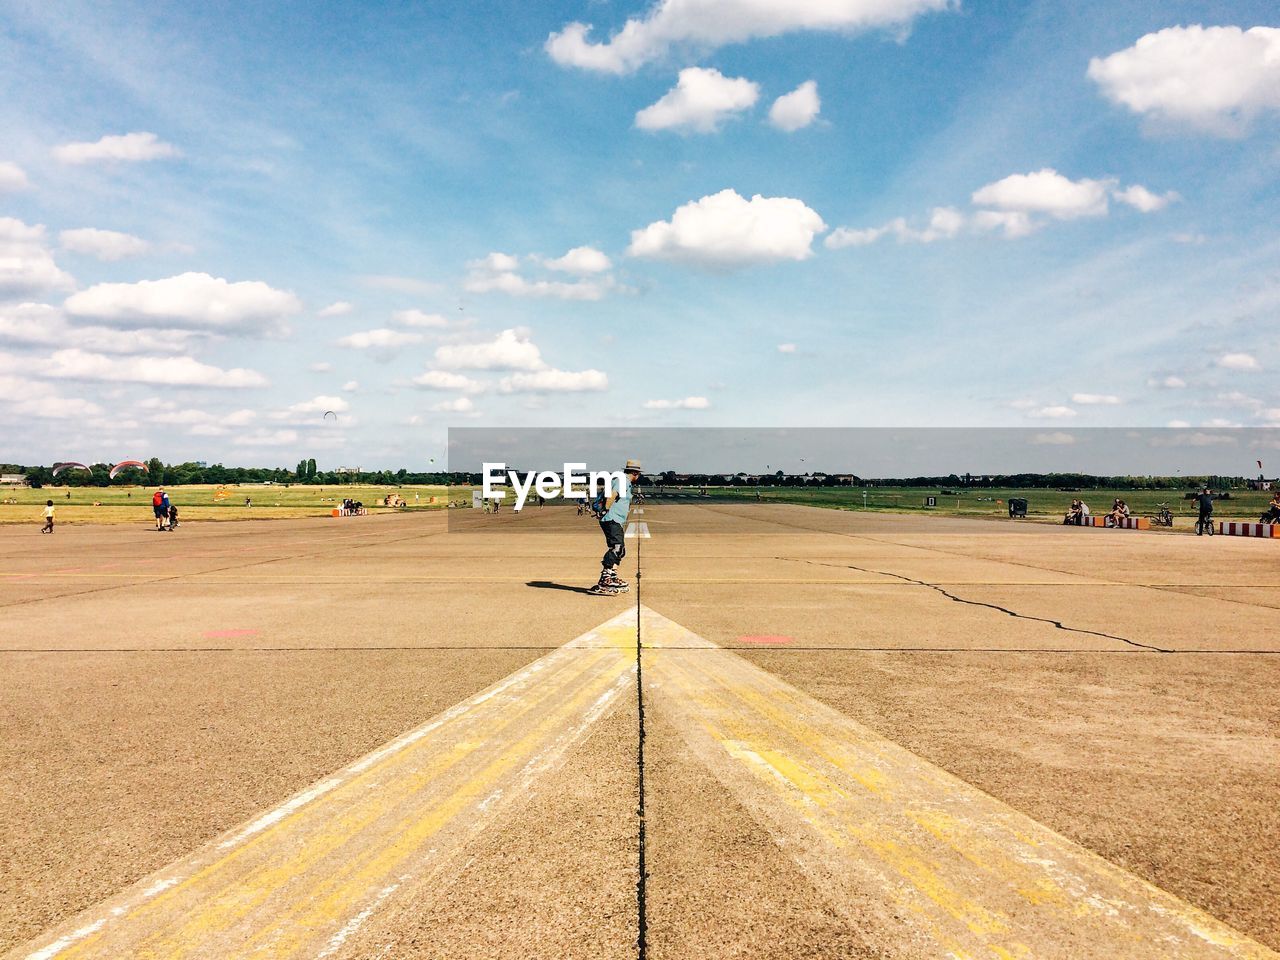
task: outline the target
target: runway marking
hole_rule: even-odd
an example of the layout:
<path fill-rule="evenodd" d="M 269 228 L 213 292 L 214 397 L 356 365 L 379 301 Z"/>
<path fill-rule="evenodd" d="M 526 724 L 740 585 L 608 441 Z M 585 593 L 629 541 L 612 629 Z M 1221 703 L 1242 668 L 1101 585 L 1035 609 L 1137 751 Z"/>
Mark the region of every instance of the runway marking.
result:
<path fill-rule="evenodd" d="M 1272 958 L 1280 956 L 1206 913 L 1136 877 L 755 666 L 736 653 L 719 648 L 646 607 L 642 613 L 646 681 L 654 707 L 670 711 L 691 748 L 806 868 L 837 910 L 864 929 L 874 925 L 906 955 L 923 957 L 1074 958 Z"/>
<path fill-rule="evenodd" d="M 650 539 L 651 537 L 647 522 L 630 522 L 626 530 L 625 537 L 635 539 L 635 538 Z"/>
<path fill-rule="evenodd" d="M 240 956 L 313 957 L 331 955 L 395 890 L 433 878 L 516 797 L 553 766 L 635 680 L 635 613 L 628 610 L 222 837 L 12 953 L 30 960 L 139 957 L 196 958 Z"/>

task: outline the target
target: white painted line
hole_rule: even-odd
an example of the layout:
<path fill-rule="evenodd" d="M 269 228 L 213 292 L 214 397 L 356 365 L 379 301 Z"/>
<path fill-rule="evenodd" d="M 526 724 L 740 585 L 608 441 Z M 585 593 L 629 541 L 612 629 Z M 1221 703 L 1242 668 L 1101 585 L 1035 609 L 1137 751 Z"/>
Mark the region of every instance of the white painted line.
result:
<path fill-rule="evenodd" d="M 628 525 L 625 535 L 626 538 L 637 539 L 650 539 L 651 537 L 647 522 L 633 522 Z"/>

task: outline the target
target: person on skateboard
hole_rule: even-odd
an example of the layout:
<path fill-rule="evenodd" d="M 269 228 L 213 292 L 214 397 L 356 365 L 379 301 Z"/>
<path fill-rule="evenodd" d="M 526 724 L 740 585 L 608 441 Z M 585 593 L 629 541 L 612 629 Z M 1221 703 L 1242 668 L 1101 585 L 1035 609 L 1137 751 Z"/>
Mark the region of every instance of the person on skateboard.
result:
<path fill-rule="evenodd" d="M 619 577 L 617 569 L 625 554 L 625 528 L 632 498 L 632 487 L 641 477 L 641 465 L 638 461 L 628 460 L 624 469 L 625 478 L 619 489 L 618 481 L 611 481 L 602 502 L 598 504 L 597 514 L 606 543 L 606 549 L 602 559 L 602 571 L 598 583 L 588 591 L 593 595 L 611 596 L 626 592 L 630 585 Z"/>

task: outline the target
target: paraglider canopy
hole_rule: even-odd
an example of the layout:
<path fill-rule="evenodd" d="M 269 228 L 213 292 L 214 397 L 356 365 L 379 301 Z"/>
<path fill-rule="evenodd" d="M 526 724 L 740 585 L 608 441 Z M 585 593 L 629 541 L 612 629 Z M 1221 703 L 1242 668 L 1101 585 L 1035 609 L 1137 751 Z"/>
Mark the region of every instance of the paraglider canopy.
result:
<path fill-rule="evenodd" d="M 132 467 L 147 472 L 147 465 L 141 461 L 135 460 L 124 460 L 114 465 L 109 473 L 109 479 L 114 479 L 118 474 L 124 470 Z"/>
<path fill-rule="evenodd" d="M 56 477 L 61 473 L 71 469 L 79 469 L 91 473 L 91 468 L 85 464 L 78 462 L 58 462 L 53 465 L 52 476 Z"/>
<path fill-rule="evenodd" d="M 327 420 L 331 417 L 336 422 L 338 418 L 336 412 L 332 410 L 328 410 L 323 414 L 323 419 Z"/>

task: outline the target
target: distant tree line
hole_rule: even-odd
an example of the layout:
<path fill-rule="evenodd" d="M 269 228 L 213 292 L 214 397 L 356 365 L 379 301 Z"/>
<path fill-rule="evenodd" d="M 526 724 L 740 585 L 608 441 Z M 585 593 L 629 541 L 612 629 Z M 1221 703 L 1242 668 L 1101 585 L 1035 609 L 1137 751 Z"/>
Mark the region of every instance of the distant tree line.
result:
<path fill-rule="evenodd" d="M 147 472 L 132 467 L 121 471 L 114 480 L 108 477 L 112 464 L 92 464 L 90 472 L 77 469 L 64 470 L 56 479 L 52 474 L 52 466 L 38 465 L 0 464 L 0 473 L 23 474 L 30 486 L 39 487 L 55 484 L 76 487 L 98 487 L 140 485 L 153 486 L 157 485 L 265 483 L 323 485 L 438 485 L 479 483 L 479 475 L 443 472 L 412 472 L 406 469 L 351 472 L 319 471 L 314 459 L 302 460 L 294 471 L 281 467 L 230 467 L 219 464 L 208 465 L 192 462 L 165 464 L 156 457 L 147 462 Z"/>
<path fill-rule="evenodd" d="M 406 470 L 319 471 L 314 458 L 300 460 L 293 471 L 283 467 L 232 467 L 191 462 L 165 464 L 158 458 L 150 459 L 146 473 L 133 467 L 123 471 L 113 480 L 109 478 L 110 464 L 93 464 L 89 473 L 76 469 L 66 470 L 54 479 L 51 466 L 0 464 L 0 473 L 23 474 L 33 488 L 53 484 L 80 487 L 154 485 L 267 483 L 321 485 L 473 485 L 482 482 L 479 474 L 440 471 L 420 472 Z M 1024 489 L 1156 489 L 1183 490 L 1206 485 L 1218 490 L 1247 487 L 1247 479 L 1237 476 L 1186 476 L 1096 475 L 1077 473 L 1022 473 L 983 475 L 946 475 L 864 480 L 852 474 L 827 474 L 819 471 L 797 474 L 776 473 L 759 475 L 740 473 L 685 474 L 669 471 L 645 477 L 647 484 L 709 486 L 820 487 L 882 486 L 963 489 L 1013 488 Z"/>

